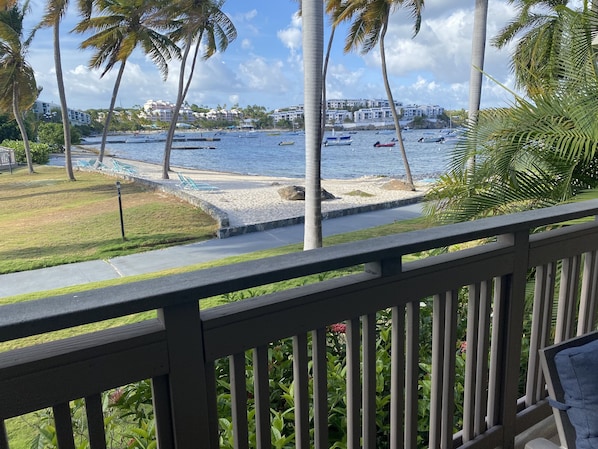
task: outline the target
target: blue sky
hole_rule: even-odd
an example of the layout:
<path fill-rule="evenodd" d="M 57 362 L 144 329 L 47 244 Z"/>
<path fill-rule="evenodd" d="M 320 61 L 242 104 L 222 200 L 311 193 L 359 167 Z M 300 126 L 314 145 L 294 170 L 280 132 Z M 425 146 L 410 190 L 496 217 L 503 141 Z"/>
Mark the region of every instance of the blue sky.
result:
<path fill-rule="evenodd" d="M 272 109 L 301 104 L 303 93 L 301 34 L 301 20 L 296 16 L 297 2 L 290 0 L 227 0 L 223 9 L 230 16 L 238 31 L 238 36 L 225 52 L 199 64 L 187 99 L 189 103 L 211 107 L 238 104 L 243 107 L 256 104 Z M 385 43 L 390 81 L 395 99 L 407 104 L 438 104 L 448 109 L 467 109 L 474 0 L 427 0 L 420 33 L 413 39 L 413 23 L 407 13 L 399 11 L 393 15 Z M 100 73 L 86 68 L 91 53 L 77 49 L 83 37 L 69 32 L 78 20 L 72 0 L 72 6 L 61 26 L 62 63 L 69 107 L 77 109 L 108 108 L 117 69 L 100 79 Z M 327 83 L 328 98 L 385 98 L 378 49 L 365 56 L 357 53 L 344 54 L 342 48 L 347 28 L 340 27 L 335 36 Z M 141 51 L 137 51 L 128 62 L 116 105 L 126 108 L 141 105 L 148 99 L 175 101 L 179 70 L 177 61 L 171 62 L 169 79 L 163 81 L 158 71 Z M 58 103 L 54 66 L 51 30 L 40 30 L 31 44 L 28 59 L 35 70 L 38 85 L 43 86 L 40 100 Z M 509 49 L 499 51 L 487 44 L 486 70 L 495 80 L 508 87 L 512 87 L 512 77 L 509 71 Z M 488 38 L 492 37 L 513 16 L 513 6 L 502 0 L 489 2 Z M 494 81 L 485 80 L 481 107 L 504 106 L 510 102 L 512 95 Z M 38 21 L 44 8 L 42 0 L 33 0 L 28 19 L 29 26 Z M 330 24 L 326 19 L 326 41 Z"/>

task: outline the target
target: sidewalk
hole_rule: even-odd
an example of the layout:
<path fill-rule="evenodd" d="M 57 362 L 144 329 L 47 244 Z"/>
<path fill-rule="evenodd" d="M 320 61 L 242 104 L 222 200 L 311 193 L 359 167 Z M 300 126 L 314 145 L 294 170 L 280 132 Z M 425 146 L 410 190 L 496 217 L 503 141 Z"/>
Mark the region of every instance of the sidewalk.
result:
<path fill-rule="evenodd" d="M 303 224 L 298 224 L 284 227 L 238 235 L 223 239 L 216 239 L 154 251 L 118 257 L 112 259 L 77 263 L 36 270 L 0 275 L 0 297 L 5 297 L 42 291 L 142 274 L 151 273 L 169 269 L 222 259 L 228 257 L 303 242 Z M 323 220 L 322 224 L 324 236 L 328 236 L 365 229 L 417 217 L 421 212 L 421 204 L 418 203 L 396 208 L 379 210 Z"/>

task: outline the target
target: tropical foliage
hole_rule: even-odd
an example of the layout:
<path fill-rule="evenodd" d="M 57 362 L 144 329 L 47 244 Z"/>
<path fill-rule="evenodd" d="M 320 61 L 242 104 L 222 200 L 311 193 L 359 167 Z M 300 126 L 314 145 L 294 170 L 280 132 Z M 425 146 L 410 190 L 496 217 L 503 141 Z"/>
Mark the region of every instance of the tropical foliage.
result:
<path fill-rule="evenodd" d="M 428 214 L 439 221 L 452 222 L 552 205 L 569 200 L 586 190 L 598 187 L 598 176 L 596 152 L 598 144 L 598 82 L 592 38 L 596 15 L 590 10 L 574 10 L 563 7 L 558 10 L 558 22 L 554 35 L 558 36 L 557 71 L 542 83 L 548 89 L 535 89 L 530 101 L 516 96 L 511 108 L 486 110 L 480 117 L 478 125 L 470 127 L 462 140 L 456 145 L 448 171 L 428 196 Z"/>
<path fill-rule="evenodd" d="M 95 69 L 104 68 L 99 77 L 106 75 L 115 65 L 119 64 L 119 70 L 115 80 L 109 108 L 105 120 L 98 159 L 101 163 L 104 156 L 107 137 L 113 114 L 120 85 L 128 59 L 137 47 L 141 47 L 157 66 L 165 80 L 168 74 L 168 61 L 180 55 L 179 47 L 161 31 L 165 31 L 169 25 L 161 13 L 164 5 L 157 1 L 137 0 L 133 1 L 123 0 L 114 1 L 98 0 L 79 0 L 79 8 L 85 17 L 74 27 L 74 32 L 83 33 L 94 31 L 98 32 L 83 41 L 80 46 L 83 49 L 91 48 L 95 50 L 89 62 L 89 67 Z"/>
<path fill-rule="evenodd" d="M 34 103 L 38 96 L 38 90 L 33 69 L 27 62 L 25 58 L 27 50 L 34 35 L 33 32 L 27 39 L 23 39 L 23 22 L 25 15 L 29 8 L 29 3 L 25 2 L 21 8 L 16 2 L 12 7 L 0 11 L 0 109 L 4 112 L 11 112 L 17 123 L 23 140 L 27 165 L 30 173 L 34 172 L 30 151 L 29 138 L 25 124 L 23 114 Z"/>

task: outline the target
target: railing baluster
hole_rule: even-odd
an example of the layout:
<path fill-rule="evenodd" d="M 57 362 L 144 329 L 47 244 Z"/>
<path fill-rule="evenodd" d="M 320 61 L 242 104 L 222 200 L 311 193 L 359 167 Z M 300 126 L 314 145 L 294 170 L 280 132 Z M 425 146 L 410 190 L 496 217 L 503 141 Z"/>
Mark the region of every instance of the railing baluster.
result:
<path fill-rule="evenodd" d="M 174 442 L 173 425 L 171 420 L 172 412 L 170 405 L 170 397 L 168 381 L 168 376 L 159 376 L 152 379 L 151 384 L 153 401 L 154 417 L 156 424 L 156 435 L 158 448 L 165 449 L 174 447 Z"/>
<path fill-rule="evenodd" d="M 249 446 L 248 429 L 247 408 L 247 400 L 245 353 L 237 353 L 229 357 L 231 394 L 232 398 L 232 409 L 233 429 L 234 447 L 237 449 L 247 449 Z"/>
<path fill-rule="evenodd" d="M 315 428 L 314 433 L 314 445 L 315 449 L 326 449 L 329 447 L 328 436 L 328 402 L 327 397 L 328 393 L 327 384 L 327 358 L 326 335 L 326 328 L 321 328 L 312 332 L 312 345 L 313 379 L 314 423 Z"/>
<path fill-rule="evenodd" d="M 502 371 L 500 358 L 503 357 L 503 353 L 506 349 L 506 340 L 504 335 L 505 329 L 502 321 L 504 319 L 509 287 L 509 276 L 502 276 L 494 280 L 494 305 L 492 317 L 492 332 L 490 354 L 490 364 L 488 388 L 488 427 L 492 427 L 500 423 L 501 401 L 501 379 Z"/>
<path fill-rule="evenodd" d="M 57 445 L 59 449 L 75 449 L 75 445 L 73 433 L 72 422 L 69 403 L 63 403 L 53 406 L 53 411 L 56 431 Z"/>
<path fill-rule="evenodd" d="M 360 424 L 361 410 L 361 393 L 360 370 L 360 322 L 358 318 L 354 318 L 347 321 L 346 333 L 347 345 L 346 357 L 347 361 L 347 441 L 347 445 L 348 449 L 359 449 L 361 446 L 361 428 Z"/>
<path fill-rule="evenodd" d="M 404 449 L 405 445 L 405 435 L 404 428 L 405 422 L 404 415 L 406 402 L 405 401 L 405 372 L 406 368 L 405 359 L 405 331 L 406 313 L 405 306 L 397 306 L 392 309 L 391 350 L 391 407 L 390 418 L 391 424 L 390 445 L 390 449 Z"/>
<path fill-rule="evenodd" d="M 596 322 L 597 293 L 598 273 L 598 251 L 585 252 L 583 258 L 584 264 L 580 302 L 577 335 L 582 335 L 593 330 Z"/>
<path fill-rule="evenodd" d="M 478 321 L 480 305 L 480 285 L 478 283 L 469 286 L 468 303 L 466 342 L 467 346 L 466 355 L 465 383 L 464 388 L 463 437 L 463 441 L 467 442 L 471 440 L 475 437 L 474 423 L 475 419 L 475 391 L 478 380 L 477 377 L 478 372 L 476 368 L 478 363 Z"/>
<path fill-rule="evenodd" d="M 575 316 L 574 304 L 575 304 L 574 298 L 577 298 L 580 258 L 580 256 L 575 256 L 563 260 L 561 274 L 556 326 L 555 339 L 555 344 L 572 337 L 574 333 L 573 327 Z"/>
<path fill-rule="evenodd" d="M 453 446 L 452 441 L 455 406 L 455 364 L 457 313 L 458 291 L 454 290 L 445 293 L 445 304 L 444 349 L 442 405 L 442 422 L 440 443 L 442 449 L 451 449 Z"/>
<path fill-rule="evenodd" d="M 308 370 L 307 337 L 306 333 L 293 336 L 293 369 L 295 396 L 294 400 L 295 406 L 295 447 L 298 449 L 310 449 L 309 426 L 309 403 Z"/>
<path fill-rule="evenodd" d="M 478 323 L 478 347 L 476 348 L 478 355 L 477 371 L 476 375 L 477 383 L 475 388 L 474 433 L 477 436 L 483 433 L 486 429 L 486 416 L 488 404 L 489 359 L 490 343 L 490 328 L 493 286 L 493 281 L 490 279 L 481 283 L 479 315 L 477 319 Z"/>
<path fill-rule="evenodd" d="M 525 402 L 527 406 L 535 404 L 545 396 L 545 390 L 538 352 L 539 349 L 547 346 L 547 337 L 550 330 L 555 283 L 555 264 L 551 263 L 536 267 L 536 271 L 534 297 L 532 315 L 532 327 L 530 337 Z"/>
<path fill-rule="evenodd" d="M 376 317 L 373 313 L 362 317 L 363 349 L 363 448 L 376 449 Z"/>
<path fill-rule="evenodd" d="M 104 425 L 104 419 L 102 403 L 102 399 L 100 394 L 96 394 L 85 397 L 85 403 L 86 413 L 88 425 L 89 439 L 91 449 L 106 449 L 106 439 Z"/>
<path fill-rule="evenodd" d="M 443 295 L 437 294 L 433 298 L 432 335 L 432 361 L 430 411 L 429 448 L 434 449 L 439 449 L 441 446 L 442 424 L 443 390 L 444 358 L 445 318 L 446 310 Z"/>
<path fill-rule="evenodd" d="M 257 449 L 271 449 L 271 432 L 269 386 L 268 355 L 268 350 L 267 346 L 260 346 L 254 349 L 253 354 L 254 393 L 255 401 L 256 437 Z"/>
<path fill-rule="evenodd" d="M 405 409 L 405 448 L 414 449 L 418 447 L 417 441 L 418 433 L 418 391 L 419 369 L 419 350 L 420 340 L 419 336 L 420 328 L 420 306 L 419 301 L 414 301 L 407 304 L 407 320 L 406 343 L 406 363 L 405 400 L 406 404 Z"/>

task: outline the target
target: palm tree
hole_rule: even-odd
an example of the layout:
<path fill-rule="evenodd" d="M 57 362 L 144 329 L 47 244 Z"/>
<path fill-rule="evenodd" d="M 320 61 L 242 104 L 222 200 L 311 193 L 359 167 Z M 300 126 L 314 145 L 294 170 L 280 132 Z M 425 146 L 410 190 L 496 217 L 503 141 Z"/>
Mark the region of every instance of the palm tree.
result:
<path fill-rule="evenodd" d="M 304 109 L 305 131 L 305 154 L 306 168 L 304 244 L 304 250 L 314 249 L 322 246 L 321 211 L 321 155 L 322 133 L 321 129 L 322 119 L 322 98 L 323 74 L 322 70 L 323 54 L 323 33 L 324 9 L 323 0 L 302 0 L 302 13 L 303 21 L 302 28 L 304 79 Z"/>
<path fill-rule="evenodd" d="M 598 114 L 598 75 L 595 55 L 592 48 L 592 33 L 598 18 L 592 10 L 574 11 L 566 8 L 559 12 L 559 21 L 555 28 L 561 46 L 555 54 L 559 68 L 559 81 L 551 90 L 532 93 L 530 101 L 516 97 L 513 107 L 483 111 L 476 126 L 469 128 L 465 139 L 457 143 L 449 171 L 440 180 L 428 196 L 427 213 L 441 222 L 454 222 L 552 205 L 571 200 L 589 189 L 598 189 L 598 122 L 594 119 Z M 467 162 L 475 159 L 475 170 L 467 170 Z"/>
<path fill-rule="evenodd" d="M 44 14 L 40 23 L 40 27 L 53 27 L 53 33 L 54 59 L 61 111 L 64 138 L 65 152 L 65 169 L 69 180 L 74 181 L 75 177 L 73 171 L 72 163 L 70 123 L 68 112 L 61 59 L 60 42 L 60 23 L 67 10 L 68 4 L 68 0 L 48 0 Z"/>
<path fill-rule="evenodd" d="M 96 34 L 84 40 L 80 45 L 81 49 L 94 48 L 95 52 L 89 61 L 89 67 L 96 70 L 104 65 L 100 78 L 110 71 L 116 64 L 120 63 L 119 69 L 113 88 L 110 105 L 105 121 L 98 160 L 103 161 L 107 137 L 120 85 L 127 61 L 135 49 L 140 46 L 159 68 L 161 74 L 165 80 L 168 74 L 168 61 L 174 57 L 180 56 L 180 51 L 176 44 L 166 36 L 157 30 L 165 25 L 161 15 L 163 5 L 158 2 L 145 0 L 98 0 L 90 3 L 89 0 L 79 0 L 79 8 L 83 13 L 83 20 L 77 24 L 73 31 L 83 33 L 95 30 Z M 101 15 L 92 16 L 94 6 Z"/>
<path fill-rule="evenodd" d="M 27 0 L 20 9 L 16 3 L 4 10 L 0 10 L 0 110 L 5 112 L 12 111 L 22 136 L 29 173 L 34 173 L 29 141 L 23 117 L 23 112 L 29 109 L 37 98 L 39 93 L 32 67 L 25 61 L 26 52 L 34 35 L 33 31 L 26 40 L 22 41 L 23 35 L 23 20 L 26 13 L 29 9 L 29 3 Z"/>
<path fill-rule="evenodd" d="M 397 111 L 388 78 L 385 50 L 385 40 L 390 16 L 394 10 L 400 7 L 408 8 L 415 21 L 414 28 L 414 35 L 418 34 L 421 24 L 421 14 L 424 4 L 424 0 L 349 0 L 344 6 L 343 11 L 338 14 L 337 23 L 343 20 L 353 20 L 344 47 L 345 53 L 359 48 L 362 54 L 368 54 L 378 43 L 380 54 L 383 79 L 386 92 L 393 119 L 408 184 L 413 191 L 415 189 L 403 140 Z"/>
<path fill-rule="evenodd" d="M 173 3 L 171 11 L 174 18 L 173 22 L 176 28 L 171 34 L 173 41 L 182 41 L 183 45 L 177 99 L 168 131 L 165 147 L 162 175 L 163 179 L 169 179 L 171 149 L 179 113 L 191 83 L 195 68 L 201 43 L 205 44 L 203 58 L 207 59 L 219 51 L 224 51 L 230 42 L 236 39 L 237 34 L 234 25 L 227 15 L 220 10 L 225 0 L 180 0 Z M 189 56 L 194 46 L 193 56 L 186 81 L 185 72 Z"/>
<path fill-rule="evenodd" d="M 528 95 L 540 94 L 544 92 L 549 92 L 557 87 L 555 82 L 558 78 L 558 52 L 562 50 L 561 39 L 560 13 L 567 5 L 569 0 L 510 0 L 510 3 L 516 3 L 518 12 L 514 19 L 504 27 L 492 41 L 493 45 L 499 48 L 503 48 L 515 39 L 518 39 L 514 53 L 512 57 L 511 68 L 515 76 L 516 87 L 525 89 Z"/>

